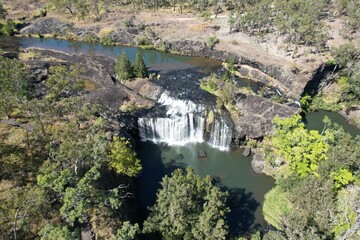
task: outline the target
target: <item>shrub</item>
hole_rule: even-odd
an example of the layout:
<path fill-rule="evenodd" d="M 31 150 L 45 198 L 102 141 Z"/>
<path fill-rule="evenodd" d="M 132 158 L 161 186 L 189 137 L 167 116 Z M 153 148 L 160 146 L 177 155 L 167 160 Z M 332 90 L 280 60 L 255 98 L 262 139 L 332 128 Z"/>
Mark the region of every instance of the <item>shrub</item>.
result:
<path fill-rule="evenodd" d="M 127 21 L 126 19 L 124 23 L 125 27 L 130 28 L 128 27 L 133 27 L 134 25 L 132 19 L 127 19 Z"/>
<path fill-rule="evenodd" d="M 91 43 L 95 43 L 99 42 L 99 38 L 95 35 L 97 34 L 91 33 L 88 34 L 83 37 L 83 41 L 86 42 Z M 109 43 L 112 42 L 112 40 L 109 42 L 109 39 L 102 39 Z M 109 36 L 108 34 L 107 36 Z"/>
<path fill-rule="evenodd" d="M 143 36 L 139 36 L 137 39 L 137 45 L 141 46 L 150 45 L 151 45 L 151 41 L 147 38 Z"/>
<path fill-rule="evenodd" d="M 339 46 L 339 47 L 332 49 L 332 53 L 334 57 L 335 61 L 339 66 L 340 68 L 349 67 L 350 64 L 351 66 L 353 62 L 357 55 L 357 51 L 353 43 L 347 43 L 345 44 Z"/>
<path fill-rule="evenodd" d="M 211 49 L 213 49 L 215 45 L 219 43 L 219 39 L 215 36 L 212 36 L 208 37 L 208 38 L 206 42 L 206 45 Z"/>
<path fill-rule="evenodd" d="M 100 42 L 105 45 L 112 45 L 114 44 L 114 40 L 113 42 L 111 35 L 107 34 L 108 35 L 104 35 L 100 38 Z"/>

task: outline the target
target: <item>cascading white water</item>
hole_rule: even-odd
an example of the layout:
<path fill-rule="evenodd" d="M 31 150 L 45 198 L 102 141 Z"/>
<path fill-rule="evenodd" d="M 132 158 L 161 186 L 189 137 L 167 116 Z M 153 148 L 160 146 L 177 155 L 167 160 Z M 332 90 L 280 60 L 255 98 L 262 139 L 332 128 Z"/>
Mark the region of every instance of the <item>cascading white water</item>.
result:
<path fill-rule="evenodd" d="M 204 112 L 206 108 L 200 104 L 196 104 L 189 100 L 184 101 L 171 97 L 167 93 L 163 93 L 157 102 L 167 107 L 166 117 L 150 118 L 145 117 L 138 119 L 138 123 L 140 136 L 143 141 L 150 140 L 156 143 L 165 142 L 170 145 L 184 145 L 188 143 L 204 142 L 205 120 Z M 231 140 L 232 133 L 231 128 L 227 126 L 224 122 L 215 121 L 212 128 L 210 142 L 209 143 L 213 146 L 222 150 L 227 150 Z"/>
<path fill-rule="evenodd" d="M 213 146 L 215 146 L 221 150 L 224 151 L 228 150 L 232 139 L 232 132 L 231 128 L 227 126 L 224 122 L 220 122 L 217 120 L 216 119 L 212 127 L 211 135 L 209 141 L 209 143 Z"/>

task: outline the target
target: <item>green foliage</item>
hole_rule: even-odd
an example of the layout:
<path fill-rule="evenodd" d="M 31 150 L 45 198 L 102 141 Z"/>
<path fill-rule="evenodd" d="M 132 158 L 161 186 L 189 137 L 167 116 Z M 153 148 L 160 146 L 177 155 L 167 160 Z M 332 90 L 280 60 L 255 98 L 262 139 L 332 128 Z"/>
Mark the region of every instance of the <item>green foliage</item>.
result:
<path fill-rule="evenodd" d="M 147 69 L 143 59 L 142 55 L 140 51 L 137 51 L 134 66 L 133 64 L 134 75 L 139 78 L 145 78 L 147 74 Z"/>
<path fill-rule="evenodd" d="M 345 93 L 345 98 L 347 101 L 351 101 L 355 103 L 359 103 L 360 99 L 360 63 L 358 63 L 351 69 L 351 73 L 348 75 L 350 76 L 348 80 L 344 83 L 343 83 L 342 88 L 344 95 Z"/>
<path fill-rule="evenodd" d="M 137 224 L 132 225 L 130 222 L 126 221 L 127 222 L 124 222 L 121 228 L 117 232 L 115 240 L 133 240 L 137 239 L 137 235 L 138 235 L 140 231 L 139 229 L 139 225 Z"/>
<path fill-rule="evenodd" d="M 124 23 L 124 26 L 128 28 L 130 27 L 134 27 L 134 25 L 132 19 L 126 19 Z"/>
<path fill-rule="evenodd" d="M 325 152 L 327 161 L 318 161 L 316 170 L 317 174 L 307 174 L 299 178 L 297 171 L 281 175 L 286 164 L 275 165 L 272 173 L 277 177 L 276 187 L 266 194 L 263 209 L 265 218 L 270 224 L 283 231 L 279 232 L 272 231 L 265 234 L 264 239 L 355 239 L 359 231 L 356 225 L 358 218 L 354 210 L 360 202 L 359 188 L 357 180 L 360 173 L 360 167 L 358 159 L 360 158 L 359 141 L 359 137 L 354 139 L 342 129 L 339 125 L 331 123 L 330 119 L 324 118 L 324 127 L 321 136 L 328 145 Z M 297 128 L 301 127 L 300 118 L 295 116 L 286 122 L 282 122 L 279 130 L 278 120 L 275 120 L 275 135 L 277 136 L 283 130 L 284 138 L 291 142 L 296 139 L 293 134 L 287 135 L 286 132 L 295 132 Z M 302 148 L 307 149 L 312 148 L 315 144 L 303 142 Z M 307 158 L 309 154 L 305 153 L 296 159 L 302 161 L 303 158 Z M 309 131 L 303 133 L 304 139 L 308 138 Z M 296 150 L 295 146 L 291 146 L 290 150 Z M 270 148 L 273 150 L 275 146 L 270 144 Z M 265 146 L 269 139 L 264 139 Z M 279 152 L 273 156 L 281 156 Z M 286 141 L 281 145 L 286 146 Z"/>
<path fill-rule="evenodd" d="M 13 36 L 17 30 L 16 27 L 15 23 L 11 20 L 7 20 L 5 23 L 1 24 L 0 25 L 1 29 L 0 30 L 0 35 L 6 35 Z"/>
<path fill-rule="evenodd" d="M 219 39 L 215 36 L 209 36 L 206 41 L 206 46 L 210 48 L 211 49 L 212 49 L 216 46 L 215 45 L 219 43 Z"/>
<path fill-rule="evenodd" d="M 75 17 L 80 20 L 85 20 L 85 17 L 89 18 L 93 18 L 95 20 L 99 20 L 101 16 L 100 15 L 100 10 L 103 10 L 99 7 L 102 7 L 106 12 L 107 8 L 107 4 L 100 4 L 100 1 L 84 0 L 50 0 L 46 2 L 48 9 L 62 13 L 70 13 L 72 17 Z"/>
<path fill-rule="evenodd" d="M 346 169 L 342 168 L 341 168 L 336 172 L 332 172 L 332 176 L 335 184 L 335 188 L 338 189 L 345 186 L 354 181 L 354 179 L 353 174 Z"/>
<path fill-rule="evenodd" d="M 228 59 L 225 61 L 227 70 L 232 73 L 234 73 L 236 70 L 235 63 L 235 59 L 233 58 L 229 58 L 231 59 Z"/>
<path fill-rule="evenodd" d="M 12 112 L 13 108 L 18 107 L 28 98 L 29 92 L 28 77 L 26 76 L 26 72 L 25 67 L 22 63 L 15 59 L 11 59 L 0 57 L 0 96 L 1 94 L 0 103 L 0 116 L 3 115 L 9 116 Z"/>
<path fill-rule="evenodd" d="M 109 156 L 110 159 L 109 166 L 117 172 L 115 173 L 126 175 L 130 177 L 134 177 L 136 176 L 141 172 L 142 168 L 140 161 L 137 157 L 135 151 L 131 149 L 131 147 L 129 141 L 123 138 L 114 138 L 112 143 L 110 147 L 110 152 L 111 152 Z"/>
<path fill-rule="evenodd" d="M 230 30 L 235 30 L 239 29 L 255 35 L 263 35 L 271 32 L 276 31 L 285 36 L 287 41 L 295 44 L 310 45 L 314 45 L 320 49 L 323 48 L 327 37 L 325 25 L 322 20 L 326 12 L 327 0 L 316 1 L 308 0 L 303 1 L 293 0 L 278 0 L 274 1 L 266 0 L 258 0 L 254 1 L 242 1 L 232 6 L 236 9 L 231 15 L 230 26 Z"/>
<path fill-rule="evenodd" d="M 308 111 L 309 108 L 311 103 L 312 97 L 310 95 L 306 95 L 304 96 L 300 99 L 300 103 L 302 108 L 305 112 Z"/>
<path fill-rule="evenodd" d="M 104 35 L 100 37 L 100 43 L 106 45 L 114 45 L 114 42 L 110 34 L 104 34 Z"/>
<path fill-rule="evenodd" d="M 48 68 L 50 74 L 48 78 L 45 83 L 45 84 L 49 89 L 47 96 L 48 99 L 52 101 L 54 100 L 58 100 L 61 98 L 67 98 L 75 95 L 79 93 L 84 87 L 83 81 L 79 81 L 78 78 L 79 71 L 75 68 L 76 69 L 70 69 L 66 66 L 56 66 Z"/>
<path fill-rule="evenodd" d="M 354 61 L 358 54 L 357 55 L 357 50 L 354 45 L 353 43 L 346 43 L 332 49 L 332 54 L 335 60 L 335 61 L 340 68 L 351 67 L 354 63 Z"/>
<path fill-rule="evenodd" d="M 131 63 L 128 58 L 127 54 L 124 52 L 118 56 L 117 61 L 115 67 L 115 72 L 120 80 L 130 80 L 132 77 L 133 79 L 133 68 Z"/>
<path fill-rule="evenodd" d="M 184 172 L 178 168 L 172 173 L 170 177 L 166 176 L 162 179 L 161 185 L 162 187 L 157 194 L 156 204 L 150 208 L 150 214 L 148 218 L 144 223 L 144 232 L 160 232 L 165 239 L 225 239 L 227 234 L 227 226 L 225 222 L 225 214 L 229 211 L 225 204 L 226 193 L 221 192 L 218 188 L 212 185 L 210 177 L 202 179 L 198 176 L 189 168 Z"/>
<path fill-rule="evenodd" d="M 142 36 L 138 37 L 137 38 L 137 45 L 140 46 L 150 46 L 152 45 L 150 40 L 146 37 Z"/>
<path fill-rule="evenodd" d="M 286 240 L 286 239 L 283 234 L 283 233 L 279 231 L 270 230 L 263 236 L 263 240 Z"/>
<path fill-rule="evenodd" d="M 349 29 L 354 31 L 359 29 L 360 19 L 360 15 L 358 9 L 360 9 L 360 2 L 356 0 L 337 0 L 337 3 L 340 10 L 343 15 L 345 15 L 345 24 Z"/>
<path fill-rule="evenodd" d="M 97 34 L 91 33 L 87 34 L 83 37 L 82 41 L 83 40 L 85 42 L 91 43 L 95 43 L 99 42 L 99 38 L 95 35 Z M 108 43 L 107 41 L 109 40 L 105 40 L 103 37 L 102 41 L 105 45 L 112 45 L 110 44 L 106 44 L 104 43 Z"/>
<path fill-rule="evenodd" d="M 339 209 L 336 214 L 333 225 L 334 225 L 333 231 L 337 240 L 345 237 L 347 235 L 347 239 L 356 239 L 359 234 L 360 234 L 360 230 L 356 226 L 356 221 L 358 221 L 358 213 L 356 213 L 356 208 L 360 203 L 360 190 L 359 186 L 354 185 L 347 188 L 342 189 L 339 193 L 337 199 L 337 208 Z"/>
<path fill-rule="evenodd" d="M 1 194 L 0 199 L 0 226 L 1 236 L 5 239 L 11 239 L 16 236 L 20 239 L 35 237 L 39 227 L 41 227 L 42 214 L 46 214 L 49 208 L 50 201 L 46 196 L 45 191 L 36 186 L 30 184 L 22 187 L 13 187 L 4 194 Z"/>
<path fill-rule="evenodd" d="M 67 226 L 55 226 L 51 224 L 47 224 L 40 232 L 39 234 L 41 238 L 39 239 L 42 240 L 76 240 L 80 238 L 80 231 L 78 230 L 74 231 L 76 232 L 71 232 L 68 228 Z"/>
<path fill-rule="evenodd" d="M 273 121 L 274 127 L 274 136 L 269 139 L 269 144 L 265 155 L 267 160 L 274 165 L 278 165 L 278 161 L 290 164 L 291 171 L 303 177 L 309 174 L 318 175 L 317 171 L 319 162 L 326 160 L 327 158 L 326 154 L 329 149 L 329 142 L 333 141 L 334 135 L 327 130 L 323 136 L 317 131 L 311 130 L 309 131 L 305 129 L 304 125 L 301 121 L 301 116 L 296 115 L 291 118 L 287 118 L 281 119 L 276 117 Z"/>
<path fill-rule="evenodd" d="M 284 220 L 284 216 L 286 216 L 290 215 L 294 212 L 294 208 L 288 198 L 288 194 L 283 191 L 280 186 L 276 186 L 276 187 L 272 189 L 267 193 L 266 193 L 264 202 L 263 207 L 263 212 L 265 220 L 270 224 L 280 230 L 282 230 L 285 224 Z"/>

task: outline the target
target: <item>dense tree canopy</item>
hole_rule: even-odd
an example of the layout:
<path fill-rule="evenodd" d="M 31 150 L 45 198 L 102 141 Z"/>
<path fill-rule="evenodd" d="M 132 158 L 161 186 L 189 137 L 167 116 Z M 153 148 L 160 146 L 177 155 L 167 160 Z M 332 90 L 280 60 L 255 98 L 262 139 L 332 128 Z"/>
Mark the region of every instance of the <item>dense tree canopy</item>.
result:
<path fill-rule="evenodd" d="M 45 87 L 42 92 L 32 91 L 37 83 L 30 82 L 26 67 L 16 59 L 0 58 L 0 68 L 1 117 L 9 117 L 8 123 L 0 123 L 0 189 L 0 207 L 1 239 L 32 239 L 38 237 L 45 239 L 78 239 L 80 231 L 80 225 L 92 222 L 94 226 L 103 226 L 93 229 L 93 233 L 106 239 L 116 238 L 119 228 L 125 234 L 133 235 L 134 227 L 125 227 L 121 224 L 130 218 L 124 214 L 124 204 L 132 194 L 129 188 L 130 179 L 116 173 L 116 172 L 133 177 L 141 170 L 140 162 L 135 157 L 134 151 L 129 147 L 125 140 L 109 137 L 109 123 L 98 115 L 98 111 L 104 111 L 102 107 L 95 104 L 84 104 L 80 96 L 82 92 L 83 84 L 79 77 L 77 68 L 61 66 L 50 67 L 48 78 L 42 83 Z M 108 168 L 114 163 L 115 172 Z M 18 120 L 12 119 L 15 114 Z M 106 179 L 117 179 L 112 182 Z M 135 161 L 127 162 L 128 158 Z"/>
<path fill-rule="evenodd" d="M 144 223 L 144 232 L 160 232 L 165 239 L 226 239 L 227 233 L 227 225 L 225 219 L 225 214 L 229 211 L 225 204 L 225 199 L 227 194 L 222 192 L 211 183 L 210 176 L 203 179 L 194 174 L 193 170 L 187 169 L 185 172 L 177 168 L 170 177 L 165 176 L 161 182 L 162 188 L 158 191 L 156 203 L 150 210 L 150 215 Z"/>
<path fill-rule="evenodd" d="M 271 224 L 281 231 L 271 231 L 265 235 L 263 239 L 271 239 L 271 236 L 279 236 L 276 238 L 297 239 L 356 239 L 360 232 L 358 228 L 360 213 L 355 206 L 358 202 L 359 178 L 360 163 L 359 138 L 353 138 L 337 125 L 325 118 L 323 132 L 318 135 L 305 136 L 310 132 L 303 132 L 303 140 L 311 136 L 318 136 L 309 138 L 327 142 L 326 145 L 321 144 L 322 151 L 316 151 L 318 142 L 314 144 L 306 143 L 303 147 L 303 155 L 289 155 L 295 161 L 299 161 L 302 165 L 296 164 L 297 168 L 284 168 L 284 165 L 274 165 L 268 170 L 277 180 L 277 186 L 265 196 L 264 211 L 265 219 Z M 275 120 L 275 138 L 282 137 L 271 142 L 274 149 L 279 152 L 265 151 L 265 155 L 270 163 L 274 156 L 278 157 L 283 156 L 283 151 L 297 152 L 297 145 L 288 145 L 292 142 L 300 143 L 297 137 L 293 135 L 294 127 L 298 128 L 302 126 L 297 116 L 286 120 Z M 301 174 L 297 172 L 303 167 L 302 162 L 313 157 L 317 160 L 323 159 L 327 161 L 316 161 L 316 174 Z M 310 164 L 305 164 L 308 173 L 313 171 Z M 307 151 L 315 151 L 316 155 Z M 277 143 L 281 144 L 280 149 Z"/>

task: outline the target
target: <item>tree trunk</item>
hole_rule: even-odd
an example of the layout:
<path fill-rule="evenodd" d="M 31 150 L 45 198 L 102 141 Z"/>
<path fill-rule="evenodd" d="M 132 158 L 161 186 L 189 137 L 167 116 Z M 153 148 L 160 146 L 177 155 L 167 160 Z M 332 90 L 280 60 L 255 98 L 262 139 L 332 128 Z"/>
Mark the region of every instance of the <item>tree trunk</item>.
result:
<path fill-rule="evenodd" d="M 16 211 L 14 218 L 13 230 L 14 236 L 14 240 L 17 240 L 17 229 L 16 231 L 17 225 L 17 221 L 19 209 L 19 207 Z"/>
<path fill-rule="evenodd" d="M 74 11 L 73 13 L 72 9 L 68 6 L 65 8 L 68 9 L 72 16 L 74 16 Z"/>

